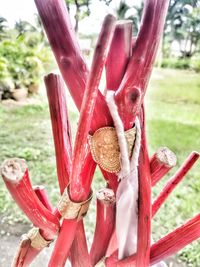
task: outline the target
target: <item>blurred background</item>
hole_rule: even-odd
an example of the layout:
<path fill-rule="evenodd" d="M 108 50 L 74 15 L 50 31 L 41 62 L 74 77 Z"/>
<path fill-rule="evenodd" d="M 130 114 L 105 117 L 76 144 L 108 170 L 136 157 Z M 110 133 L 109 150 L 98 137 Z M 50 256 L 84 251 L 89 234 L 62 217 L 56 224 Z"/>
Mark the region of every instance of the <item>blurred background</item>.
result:
<path fill-rule="evenodd" d="M 51 201 L 55 204 L 59 197 L 59 193 L 56 175 L 55 158 L 48 105 L 42 76 L 50 72 L 57 72 L 57 66 L 45 35 L 33 0 L 5 0 L 0 0 L 0 162 L 10 157 L 18 157 L 25 158 L 28 163 L 33 185 L 42 184 L 46 187 Z M 156 187 L 153 192 L 154 197 L 158 194 L 167 180 L 193 149 L 199 151 L 200 145 L 200 9 L 200 0 L 171 0 L 164 30 L 155 66 L 146 98 L 147 116 L 147 130 L 150 156 L 161 146 L 166 146 L 176 153 L 178 160 L 177 166 Z M 66 4 L 82 50 L 89 65 L 103 18 L 108 13 L 113 13 L 119 20 L 128 19 L 133 21 L 134 36 L 136 36 L 139 28 L 143 5 L 143 1 L 137 0 L 66 0 Z M 155 241 L 194 215 L 200 212 L 200 171 L 198 162 L 184 180 L 176 189 L 156 216 L 153 222 L 153 234 Z M 14 203 L 1 180 L 0 181 L 0 266 L 9 267 L 20 236 L 30 228 L 30 223 Z M 200 266 L 200 242 L 196 241 L 187 247 L 178 254 L 167 260 L 170 267 L 181 266 Z M 78 119 L 78 113 L 68 92 L 66 92 L 73 134 L 75 133 Z M 94 202 L 86 219 L 86 225 L 89 243 L 90 243 L 95 222 L 95 205 Z M 94 189 L 100 188 L 105 185 L 100 173 L 96 171 L 94 183 Z M 47 249 L 33 266 L 44 266 L 44 261 L 47 257 L 50 249 Z"/>

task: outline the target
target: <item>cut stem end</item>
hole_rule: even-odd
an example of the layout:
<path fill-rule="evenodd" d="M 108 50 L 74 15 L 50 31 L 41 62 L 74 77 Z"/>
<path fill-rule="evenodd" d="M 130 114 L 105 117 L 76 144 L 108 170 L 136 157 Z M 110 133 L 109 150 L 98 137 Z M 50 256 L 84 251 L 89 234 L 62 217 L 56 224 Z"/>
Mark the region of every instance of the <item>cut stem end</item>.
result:
<path fill-rule="evenodd" d="M 12 159 L 8 159 L 3 162 L 0 169 L 0 172 L 3 178 L 4 179 L 8 180 L 11 182 L 16 183 L 20 181 L 22 179 L 27 168 L 27 164 L 26 164 L 25 160 L 17 158 L 10 158 Z"/>

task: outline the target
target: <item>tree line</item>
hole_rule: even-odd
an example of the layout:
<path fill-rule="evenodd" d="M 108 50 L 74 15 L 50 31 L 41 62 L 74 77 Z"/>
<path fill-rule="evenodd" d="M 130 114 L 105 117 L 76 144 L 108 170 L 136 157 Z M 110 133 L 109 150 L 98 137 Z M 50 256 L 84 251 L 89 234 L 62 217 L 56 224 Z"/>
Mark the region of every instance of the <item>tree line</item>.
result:
<path fill-rule="evenodd" d="M 171 0 L 170 3 L 163 36 L 162 48 L 163 56 L 166 57 L 170 57 L 172 52 L 171 44 L 175 41 L 179 47 L 180 57 L 183 58 L 190 58 L 196 54 L 198 54 L 200 49 L 200 0 Z M 133 23 L 134 34 L 136 35 L 139 27 L 144 3 L 141 0 L 140 4 L 129 6 L 125 0 L 121 0 L 119 5 L 115 12 L 118 19 L 131 19 Z M 89 15 L 90 13 L 91 0 L 65 0 L 70 13 L 73 6 L 75 9 L 75 29 L 77 33 L 79 28 L 79 23 L 84 17 Z M 105 2 L 108 6 L 113 1 L 111 0 L 98 0 Z"/>

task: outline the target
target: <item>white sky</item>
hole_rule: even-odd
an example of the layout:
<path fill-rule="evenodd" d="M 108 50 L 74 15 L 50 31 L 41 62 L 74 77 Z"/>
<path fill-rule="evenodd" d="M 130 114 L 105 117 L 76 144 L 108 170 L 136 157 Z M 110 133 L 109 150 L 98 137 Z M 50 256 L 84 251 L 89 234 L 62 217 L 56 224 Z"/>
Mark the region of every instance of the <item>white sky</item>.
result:
<path fill-rule="evenodd" d="M 0 15 L 6 18 L 7 19 L 10 26 L 13 26 L 15 22 L 19 20 L 19 19 L 24 20 L 26 20 L 32 23 L 34 23 L 34 14 L 37 13 L 36 6 L 35 8 L 34 0 L 0 0 Z M 113 13 L 113 11 L 119 4 L 120 0 L 113 0 L 111 5 L 108 7 L 102 2 L 98 0 L 92 0 L 91 11 L 91 15 L 87 18 L 80 22 L 80 32 L 86 32 L 90 33 L 99 32 L 99 28 L 104 17 L 107 13 Z M 142 0 L 126 0 L 126 2 L 130 5 L 136 4 L 140 2 Z"/>

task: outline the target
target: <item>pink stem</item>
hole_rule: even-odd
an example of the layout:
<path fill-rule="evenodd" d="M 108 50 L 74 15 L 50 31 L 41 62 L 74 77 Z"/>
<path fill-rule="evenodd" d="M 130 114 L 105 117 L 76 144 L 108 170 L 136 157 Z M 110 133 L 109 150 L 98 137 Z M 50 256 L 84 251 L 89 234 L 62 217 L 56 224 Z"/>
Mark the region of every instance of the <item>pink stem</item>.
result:
<path fill-rule="evenodd" d="M 145 115 L 144 108 L 142 108 L 140 116 L 141 132 L 142 132 L 141 141 L 141 146 L 139 158 L 139 164 L 138 168 L 139 178 L 139 203 L 138 226 L 138 233 L 137 248 L 136 263 L 136 267 L 145 267 L 149 266 L 150 256 L 151 234 L 151 185 L 150 172 L 149 163 L 148 150 L 146 142 L 145 127 Z"/>
<path fill-rule="evenodd" d="M 51 46 L 55 56 L 63 77 L 69 89 L 77 107 L 80 110 L 83 98 L 83 96 L 86 84 L 86 80 L 88 76 L 88 71 L 87 67 L 83 58 L 73 29 L 70 22 L 69 15 L 63 0 L 35 0 L 38 11 L 48 37 Z M 93 132 L 99 128 L 108 125 L 112 125 L 112 120 L 107 106 L 103 96 L 99 90 L 93 115 L 93 119 L 91 123 L 91 131 Z M 85 170 L 83 170 L 83 173 L 87 173 L 91 180 L 97 163 L 94 163 L 88 150 L 88 154 L 85 160 Z M 112 175 L 107 174 L 107 178 L 111 177 L 113 182 L 115 182 Z M 91 181 L 87 180 L 87 184 L 89 185 Z"/>
<path fill-rule="evenodd" d="M 136 118 L 132 116 L 134 107 L 130 100 L 125 96 L 129 95 L 130 99 L 134 88 L 141 90 L 142 94 L 139 107 L 139 109 L 142 103 L 154 62 L 163 30 L 166 15 L 169 2 L 169 0 L 146 0 L 145 3 L 141 25 L 141 26 L 135 45 L 133 49 L 132 57 L 129 62 L 127 69 L 121 84 L 118 90 L 117 90 L 115 98 L 117 103 L 121 101 L 124 103 L 119 106 L 119 112 L 121 117 L 124 122 L 125 129 L 131 128 Z"/>
<path fill-rule="evenodd" d="M 181 226 L 177 228 L 172 232 L 162 238 L 152 245 L 151 250 L 151 264 L 154 264 L 176 253 L 192 242 L 199 238 L 200 238 L 200 214 L 198 214 L 198 215 L 191 219 L 187 222 Z"/>
<path fill-rule="evenodd" d="M 81 176 L 81 171 L 85 164 L 84 160 L 88 152 L 87 150 L 88 146 L 87 140 L 93 115 L 94 107 L 97 98 L 98 88 L 102 72 L 107 56 L 107 52 L 113 33 L 115 24 L 115 20 L 113 16 L 107 15 L 104 21 L 102 28 L 96 47 L 93 58 L 92 65 L 85 91 L 83 102 L 81 109 L 80 117 L 75 141 L 73 158 L 72 167 L 71 179 L 70 194 L 71 198 L 77 201 L 82 200 L 87 198 L 89 192 L 89 188 L 86 188 L 84 179 Z M 82 192 L 85 188 L 87 192 Z"/>
<path fill-rule="evenodd" d="M 62 80 L 59 75 L 51 74 L 45 77 L 45 82 L 47 93 L 51 118 L 52 127 L 55 147 L 58 179 L 60 187 L 61 195 L 68 184 L 71 169 L 71 165 L 72 151 L 71 130 L 68 116 L 64 84 Z"/>
<path fill-rule="evenodd" d="M 68 12 L 64 0 L 35 0 L 36 5 L 45 30 L 50 44 L 53 51 L 56 59 L 64 80 L 71 94 L 78 109 L 79 109 L 80 111 L 86 84 L 86 82 L 88 75 L 88 71 L 87 67 L 80 50 L 74 30 L 71 24 Z M 99 90 L 95 108 L 93 119 L 91 127 L 93 129 L 101 127 L 108 124 L 112 122 L 106 103 L 103 96 Z M 101 113 L 98 111 L 101 110 Z"/>
<path fill-rule="evenodd" d="M 117 239 L 116 233 L 116 229 L 114 229 L 113 233 L 110 239 L 110 240 L 106 253 L 106 257 L 110 257 L 118 248 Z"/>
<path fill-rule="evenodd" d="M 172 191 L 174 190 L 178 183 L 180 183 L 185 176 L 187 174 L 194 164 L 198 159 L 200 155 L 196 152 L 192 152 L 188 157 L 183 164 L 175 174 L 175 175 L 171 177 L 171 178 L 167 183 L 160 194 L 159 195 L 154 202 L 152 206 L 152 216 L 154 216 L 163 203 L 164 203 Z"/>
<path fill-rule="evenodd" d="M 34 191 L 30 182 L 28 170 L 27 166 L 23 160 L 17 159 L 12 159 L 4 162 L 1 168 L 1 173 L 5 183 L 10 193 L 15 201 L 35 226 L 41 228 L 41 233 L 46 240 L 52 240 L 56 235 L 59 229 L 59 222 L 58 218 L 49 211 L 41 202 L 38 198 Z"/>
<path fill-rule="evenodd" d="M 117 23 L 114 33 L 107 59 L 106 66 L 106 81 L 107 89 L 112 90 L 117 90 L 121 82 L 123 77 L 132 52 L 131 40 L 132 36 L 132 21 L 121 21 Z"/>
<path fill-rule="evenodd" d="M 44 187 L 45 186 L 35 186 L 33 187 L 35 194 L 36 194 L 38 198 L 41 202 L 49 211 L 53 212 L 53 207 L 51 203 L 48 198 L 47 193 Z"/>
<path fill-rule="evenodd" d="M 74 267 L 91 267 L 91 262 L 90 257 L 87 246 L 87 242 L 85 234 L 84 223 L 83 225 L 83 220 L 79 221 L 77 227 L 75 234 L 75 237 L 72 244 L 70 251 L 70 257 L 71 265 Z"/>
<path fill-rule="evenodd" d="M 176 156 L 173 152 L 166 147 L 160 147 L 152 157 L 150 161 L 151 177 L 152 186 L 155 186 L 157 182 L 159 182 L 161 178 L 167 174 L 176 164 L 177 161 Z"/>
<path fill-rule="evenodd" d="M 86 81 L 88 76 L 88 71 L 87 67 L 83 58 L 76 38 L 75 33 L 71 25 L 68 12 L 65 4 L 63 0 L 35 0 L 38 11 L 51 46 L 64 79 L 68 87 L 78 109 L 80 110 L 86 85 Z M 92 122 L 91 123 L 91 133 L 101 127 L 108 126 L 112 126 L 112 119 L 109 112 L 107 105 L 104 98 L 98 90 L 98 96 L 96 100 L 96 104 L 94 109 Z M 88 154 L 85 160 L 85 167 L 82 173 L 87 173 L 87 176 L 91 178 L 87 181 L 88 186 L 90 185 L 94 172 L 96 165 L 92 160 L 91 155 L 88 150 Z M 113 175 L 108 174 L 107 178 L 111 177 L 113 180 Z"/>
<path fill-rule="evenodd" d="M 116 193 L 117 188 L 118 184 L 118 180 L 116 174 L 114 173 L 110 173 L 104 170 L 99 166 L 98 166 L 100 169 L 103 175 L 105 180 L 106 180 L 108 187 L 110 188 Z"/>
<path fill-rule="evenodd" d="M 197 228 L 196 224 L 200 222 L 200 214 L 186 223 L 155 243 L 151 248 L 151 265 L 156 263 L 173 254 L 177 252 L 185 246 L 194 240 L 200 237 L 200 232 Z M 152 216 L 154 216 L 158 209 L 161 205 L 166 199 L 175 187 L 183 178 L 192 167 L 198 159 L 200 155 L 196 152 L 192 152 L 183 164 L 176 173 L 169 181 L 154 203 L 152 207 Z M 126 266 L 129 264 L 134 264 L 137 255 L 133 255 L 121 261 L 118 261 L 117 256 L 117 250 L 106 260 L 106 266 Z"/>
<path fill-rule="evenodd" d="M 87 142 L 88 135 L 93 114 L 94 107 L 98 92 L 98 88 L 102 72 L 107 56 L 107 52 L 114 30 L 115 20 L 113 16 L 109 15 L 105 18 L 103 25 L 101 33 L 98 40 L 94 54 L 91 71 L 87 83 L 80 115 L 79 123 L 75 142 L 73 158 L 72 165 L 72 171 L 70 177 L 71 184 L 70 185 L 70 196 L 72 200 L 77 201 L 81 201 L 86 200 L 90 192 L 90 185 L 92 176 L 90 175 L 90 171 L 87 173 L 83 173 L 84 168 L 87 163 L 88 157 L 88 150 L 89 148 Z M 56 264 L 59 266 L 64 266 L 67 258 L 69 249 L 74 238 L 75 233 L 77 225 L 77 220 L 65 220 L 62 225 L 60 234 L 58 238 L 51 258 L 48 266 L 55 266 Z M 64 241 L 67 245 L 66 250 L 60 254 L 60 249 L 63 245 Z"/>
<path fill-rule="evenodd" d="M 68 184 L 71 170 L 72 160 L 72 149 L 71 130 L 68 116 L 64 84 L 62 80 L 59 75 L 51 74 L 45 77 L 45 81 L 48 99 L 52 125 L 54 140 L 56 156 L 57 169 L 58 179 L 61 193 L 61 195 Z M 74 241 L 71 248 L 70 253 L 70 258 L 72 266 L 76 266 L 77 262 L 81 261 L 82 257 L 84 257 L 84 263 L 82 259 L 82 266 L 89 266 L 90 262 L 87 246 L 84 228 L 83 222 L 79 222 L 78 226 Z M 79 244 L 78 239 L 80 242 Z"/>
<path fill-rule="evenodd" d="M 115 198 L 114 193 L 111 189 L 105 188 L 101 190 L 100 190 L 97 195 L 97 205 L 96 226 L 93 241 L 90 253 L 92 266 L 94 266 L 105 256 L 109 243 L 112 234 L 114 229 L 115 221 Z"/>
<path fill-rule="evenodd" d="M 22 240 L 21 240 L 15 255 L 11 266 L 14 267 L 20 267 L 29 266 L 30 264 L 34 259 L 42 250 L 38 250 L 34 249 L 31 245 L 30 239 L 26 238 L 25 240 L 22 235 Z M 42 186 L 34 186 L 34 191 L 36 194 L 38 198 L 45 207 L 52 212 L 53 212 L 53 207 L 48 198 L 45 188 Z"/>
<path fill-rule="evenodd" d="M 192 242 L 199 238 L 200 238 L 200 214 L 198 214 L 187 222 L 179 227 L 156 242 L 151 246 L 150 257 L 150 265 L 151 265 L 155 264 L 176 253 Z M 116 267 L 135 266 L 136 255 L 133 255 L 121 261 L 117 261 L 117 253 L 115 252 L 111 257 L 106 260 L 106 267 Z"/>
<path fill-rule="evenodd" d="M 151 265 L 155 264 L 176 253 L 192 242 L 199 238 L 200 238 L 200 214 L 198 214 L 187 222 L 179 227 L 156 242 L 151 246 L 150 257 L 150 265 Z M 135 266 L 136 255 L 133 255 L 121 261 L 117 261 L 117 253 L 115 252 L 112 256 L 106 260 L 106 267 L 116 267 Z"/>
<path fill-rule="evenodd" d="M 31 245 L 31 243 L 30 239 L 25 239 L 21 240 L 18 248 L 14 258 L 12 262 L 11 267 L 25 267 L 30 265 L 30 264 L 34 259 L 40 252 L 41 250 L 34 249 Z"/>
<path fill-rule="evenodd" d="M 129 59 L 131 55 L 132 48 L 131 44 L 132 32 L 132 22 L 120 21 L 122 22 L 117 23 L 112 40 L 105 67 L 106 71 L 106 81 L 108 89 L 117 90 L 120 84 L 126 69 Z M 91 252 L 92 262 L 95 262 L 100 259 L 100 255 L 102 256 L 106 249 L 106 246 L 101 246 L 99 240 L 99 233 L 101 233 L 101 238 L 104 240 L 108 240 L 107 231 L 100 231 L 97 229 L 104 229 L 106 224 L 105 221 L 99 218 L 96 222 L 96 230 L 94 234 L 94 238 Z M 116 192 L 117 186 L 118 184 L 116 175 L 107 172 L 101 169 L 102 172 L 110 187 Z M 103 209 L 102 204 L 101 206 L 98 199 L 97 201 L 97 213 L 100 209 L 99 214 L 102 215 L 101 208 Z M 111 212 L 111 218 L 106 218 L 107 221 L 112 220 L 113 213 Z M 108 217 L 110 213 L 106 213 Z"/>
<path fill-rule="evenodd" d="M 59 67 L 63 77 L 69 89 L 78 108 L 80 109 L 84 92 L 86 79 L 87 79 L 88 71 L 79 46 L 77 40 L 76 36 L 70 21 L 69 15 L 67 10 L 66 5 L 64 0 L 34 0 L 37 8 L 45 30 Z"/>
<path fill-rule="evenodd" d="M 56 267 L 54 266 L 64 267 L 68 256 L 68 254 L 75 236 L 78 224 L 77 220 L 63 220 L 62 227 L 61 225 L 60 231 L 53 250 L 48 266 L 49 267 Z"/>

